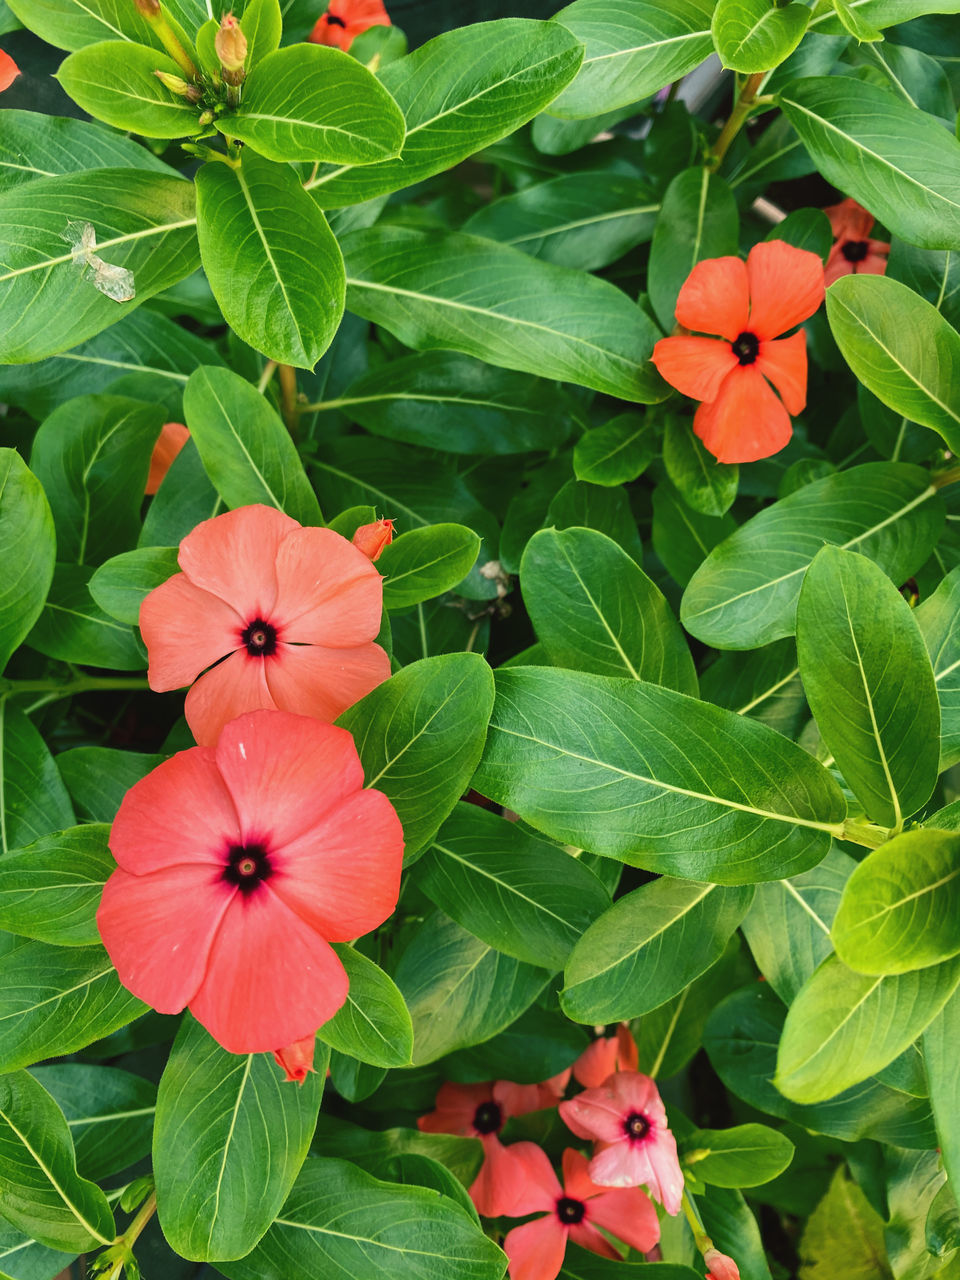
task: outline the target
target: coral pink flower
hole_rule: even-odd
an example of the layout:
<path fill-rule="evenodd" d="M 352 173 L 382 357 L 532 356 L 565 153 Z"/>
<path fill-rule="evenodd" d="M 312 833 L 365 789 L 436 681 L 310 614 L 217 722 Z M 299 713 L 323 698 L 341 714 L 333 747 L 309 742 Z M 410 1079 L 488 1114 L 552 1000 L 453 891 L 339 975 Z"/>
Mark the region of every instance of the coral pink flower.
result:
<path fill-rule="evenodd" d="M 392 913 L 398 898 L 403 845 L 401 824 L 386 795 L 363 787 L 364 772 L 349 732 L 310 718 L 277 711 L 255 711 L 226 726 L 215 749 L 195 747 L 166 760 L 126 793 L 112 828 L 109 844 L 119 866 L 106 883 L 97 917 L 101 937 L 125 987 L 162 1013 L 176 1013 L 186 1007 L 230 1053 L 268 1052 L 306 1038 L 335 1013 L 347 996 L 345 969 L 328 943 L 353 939 L 377 927 Z"/>
<path fill-rule="evenodd" d="M 620 1022 L 615 1036 L 598 1038 L 577 1058 L 572 1069 L 574 1078 L 585 1087 L 592 1088 L 600 1086 L 616 1071 L 636 1071 L 638 1067 L 638 1050 L 628 1025 Z"/>
<path fill-rule="evenodd" d="M 509 1260 L 509 1280 L 554 1280 L 561 1270 L 568 1238 L 587 1250 L 616 1260 L 621 1257 L 596 1227 L 601 1227 L 644 1254 L 655 1246 L 661 1235 L 656 1210 L 640 1188 L 608 1189 L 595 1184 L 589 1176 L 587 1157 L 569 1147 L 563 1153 L 563 1183 L 562 1187 L 544 1151 L 534 1143 L 520 1142 L 512 1148 L 524 1171 L 524 1194 L 518 1199 L 513 1217 L 541 1211 L 548 1215 L 515 1228 L 508 1233 L 503 1246 Z"/>
<path fill-rule="evenodd" d="M 393 25 L 381 0 L 331 0 L 327 11 L 319 18 L 308 38 L 310 42 L 339 48 L 347 51 L 355 38 L 374 25 Z"/>
<path fill-rule="evenodd" d="M 174 460 L 189 438 L 189 432 L 185 425 L 172 422 L 164 425 L 152 453 L 145 493 L 150 496 L 156 493 Z"/>
<path fill-rule="evenodd" d="M 363 552 L 373 563 L 377 560 L 386 546 L 390 544 L 393 538 L 394 526 L 394 520 L 384 518 L 373 523 L 359 527 L 354 534 L 352 541 L 353 545 Z"/>
<path fill-rule="evenodd" d="M 224 725 L 239 715 L 258 708 L 290 710 L 330 722 L 391 674 L 387 654 L 373 642 L 382 622 L 382 579 L 367 557 L 342 536 L 329 529 L 305 528 L 274 508 L 254 504 L 200 523 L 181 543 L 178 558 L 182 572 L 174 575 L 144 598 L 139 623 L 149 654 L 149 687 L 165 692 L 194 682 L 186 697 L 185 716 L 200 746 L 214 746 Z"/>
<path fill-rule="evenodd" d="M 2 50 L 0 50 L 0 92 L 6 90 L 21 73 L 19 68 L 11 56 Z"/>
<path fill-rule="evenodd" d="M 308 1073 L 314 1073 L 314 1059 L 316 1035 L 313 1033 L 282 1049 L 273 1051 L 274 1060 L 284 1070 L 286 1082 L 294 1082 L 302 1086 Z"/>
<path fill-rule="evenodd" d="M 838 203 L 823 210 L 830 220 L 834 240 L 825 269 L 825 284 L 829 285 L 842 276 L 850 273 L 885 274 L 890 244 L 868 238 L 875 220 L 872 214 L 850 197 Z"/>
<path fill-rule="evenodd" d="M 710 1246 L 704 1254 L 704 1261 L 708 1269 L 705 1280 L 740 1280 L 739 1268 L 733 1259 Z"/>
<path fill-rule="evenodd" d="M 680 290 L 676 311 L 677 322 L 689 331 L 722 335 L 718 338 L 685 334 L 660 339 L 651 358 L 664 379 L 684 394 L 702 402 L 694 416 L 693 430 L 712 454 L 724 463 L 749 462 L 770 456 L 785 447 L 792 433 L 791 417 L 805 408 L 807 372 L 806 339 L 802 330 L 786 338 L 774 340 L 815 313 L 824 297 L 824 266 L 817 255 L 776 240 L 755 245 L 745 263 L 735 256 L 699 261 Z"/>
<path fill-rule="evenodd" d="M 676 1141 L 667 1124 L 665 1110 L 653 1080 L 638 1072 L 620 1071 L 611 1076 L 603 1086 L 586 1090 L 572 1099 L 558 1104 L 561 1117 L 575 1135 L 598 1142 L 590 1167 L 590 1176 L 599 1186 L 625 1187 L 644 1183 L 670 1214 L 679 1213 L 683 1188 L 683 1175 L 678 1161 Z"/>

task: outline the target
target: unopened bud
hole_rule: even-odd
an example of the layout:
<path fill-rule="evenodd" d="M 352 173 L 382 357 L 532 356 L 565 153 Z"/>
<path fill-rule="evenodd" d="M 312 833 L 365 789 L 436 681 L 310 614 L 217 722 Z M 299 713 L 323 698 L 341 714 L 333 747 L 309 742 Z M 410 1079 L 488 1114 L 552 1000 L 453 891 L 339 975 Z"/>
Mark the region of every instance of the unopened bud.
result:
<path fill-rule="evenodd" d="M 386 546 L 392 541 L 394 523 L 393 519 L 382 519 L 373 523 L 359 527 L 354 534 L 352 541 L 355 546 L 373 561 L 377 560 Z"/>
<path fill-rule="evenodd" d="M 199 117 L 199 125 L 205 127 L 213 124 L 215 117 L 213 111 L 208 109 L 202 112 Z"/>
<path fill-rule="evenodd" d="M 184 97 L 197 102 L 201 95 L 200 90 L 195 85 L 191 85 L 180 77 L 161 70 L 155 70 L 154 74 L 166 88 L 176 95 Z"/>
<path fill-rule="evenodd" d="M 243 71 L 248 51 L 247 40 L 236 18 L 231 14 L 227 14 L 222 18 L 220 27 L 215 38 L 215 49 L 228 83 L 240 83 L 240 80 L 229 78 Z"/>
<path fill-rule="evenodd" d="M 134 0 L 136 7 L 141 14 L 145 16 L 157 16 L 161 13 L 159 0 Z"/>

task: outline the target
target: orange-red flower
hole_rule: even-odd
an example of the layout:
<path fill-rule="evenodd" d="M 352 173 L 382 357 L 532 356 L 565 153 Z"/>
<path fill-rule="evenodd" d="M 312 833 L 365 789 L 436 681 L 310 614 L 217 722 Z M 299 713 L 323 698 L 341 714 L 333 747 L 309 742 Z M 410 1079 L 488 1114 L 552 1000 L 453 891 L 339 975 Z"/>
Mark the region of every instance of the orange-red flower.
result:
<path fill-rule="evenodd" d="M 745 263 L 735 256 L 703 260 L 695 266 L 680 291 L 675 314 L 680 325 L 699 334 L 717 334 L 721 337 L 678 335 L 659 340 L 651 358 L 664 379 L 684 394 L 701 401 L 692 429 L 714 456 L 724 463 L 749 462 L 772 455 L 787 445 L 792 432 L 790 417 L 805 408 L 807 371 L 806 340 L 802 330 L 786 338 L 777 337 L 811 316 L 824 297 L 824 266 L 817 255 L 776 240 L 755 245 Z"/>
<path fill-rule="evenodd" d="M 627 1023 L 621 1021 L 614 1036 L 597 1038 L 574 1062 L 572 1072 L 575 1079 L 586 1088 L 600 1087 L 616 1071 L 637 1071 L 639 1063 L 638 1049 Z"/>
<path fill-rule="evenodd" d="M 356 530 L 351 542 L 374 562 L 378 559 L 385 547 L 392 542 L 394 529 L 394 520 L 383 518 L 371 524 L 363 525 Z"/>
<path fill-rule="evenodd" d="M 189 432 L 185 425 L 174 422 L 164 424 L 151 456 L 149 472 L 145 492 L 148 496 L 156 493 L 174 460 L 189 438 Z"/>
<path fill-rule="evenodd" d="M 302 1085 L 308 1073 L 315 1073 L 314 1061 L 316 1034 L 313 1033 L 283 1048 L 273 1051 L 274 1060 L 285 1072 L 285 1081 Z"/>
<path fill-rule="evenodd" d="M 890 244 L 868 238 L 875 221 L 873 215 L 852 198 L 847 198 L 839 203 L 823 210 L 830 222 L 835 240 L 825 267 L 825 282 L 828 286 L 844 274 L 861 273 L 883 275 L 886 270 Z"/>
<path fill-rule="evenodd" d="M 109 843 L 118 865 L 105 886 L 96 920 L 104 943 L 125 987 L 162 1013 L 177 1013 L 186 1006 L 224 1048 L 234 1053 L 269 1052 L 311 1036 L 345 1002 L 348 978 L 330 943 L 353 939 L 379 926 L 397 905 L 404 833 L 388 797 L 364 786 L 364 771 L 348 731 L 284 711 L 257 711 L 234 720 L 222 733 L 215 750 L 202 746 L 175 754 L 127 791 L 112 828 Z"/>
<path fill-rule="evenodd" d="M 149 654 L 148 680 L 152 689 L 166 692 L 193 682 L 184 702 L 186 719 L 199 745 L 214 746 L 225 723 L 255 708 L 290 710 L 330 722 L 390 675 L 390 663 L 385 651 L 373 642 L 382 622 L 382 579 L 370 560 L 344 537 L 329 529 L 303 527 L 274 508 L 253 504 L 200 523 L 180 544 L 179 562 L 181 570 L 146 596 L 140 609 L 140 626 Z"/>
<path fill-rule="evenodd" d="M 12 57 L 0 48 L 0 93 L 10 87 L 10 86 L 20 73 L 20 70 Z"/>
<path fill-rule="evenodd" d="M 706 1280 L 740 1280 L 740 1271 L 735 1261 L 712 1246 L 705 1251 L 704 1261 L 708 1269 L 707 1271 Z"/>
<path fill-rule="evenodd" d="M 339 48 L 347 51 L 355 38 L 374 25 L 393 25 L 381 0 L 331 0 L 327 11 L 319 18 L 308 38 L 310 42 Z"/>

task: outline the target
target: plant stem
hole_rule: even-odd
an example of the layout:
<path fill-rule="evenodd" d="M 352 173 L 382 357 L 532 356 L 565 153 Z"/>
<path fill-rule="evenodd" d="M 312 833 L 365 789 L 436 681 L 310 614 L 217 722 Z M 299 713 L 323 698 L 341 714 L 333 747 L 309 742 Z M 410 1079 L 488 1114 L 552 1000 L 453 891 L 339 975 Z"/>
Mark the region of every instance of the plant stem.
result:
<path fill-rule="evenodd" d="M 284 422 L 291 434 L 295 436 L 298 428 L 299 416 L 297 401 L 297 394 L 296 371 L 292 366 L 284 364 L 277 364 L 277 370 L 281 393 L 281 411 Z"/>
<path fill-rule="evenodd" d="M 684 1213 L 691 1228 L 698 1251 L 702 1253 L 708 1248 L 712 1246 L 712 1241 L 705 1231 L 698 1212 L 685 1188 L 682 1194 L 682 1205 Z"/>
<path fill-rule="evenodd" d="M 265 365 L 257 385 L 257 389 L 260 394 L 264 394 L 273 376 L 277 369 L 277 362 L 272 360 L 268 360 Z"/>
<path fill-rule="evenodd" d="M 53 695 L 50 700 L 87 692 L 109 690 L 146 690 L 149 686 L 145 677 L 94 677 L 80 676 L 70 680 L 62 681 L 53 679 L 39 680 L 20 680 L 4 679 L 0 680 L 0 700 L 22 693 L 40 693 Z"/>
<path fill-rule="evenodd" d="M 931 484 L 934 488 L 939 489 L 950 485 L 960 481 L 960 466 L 955 466 L 931 477 Z"/>
<path fill-rule="evenodd" d="M 887 841 L 895 832 L 875 824 L 847 819 L 843 825 L 842 839 L 862 845 L 874 850 Z"/>
<path fill-rule="evenodd" d="M 768 72 L 757 72 L 748 76 L 742 85 L 731 113 L 713 147 L 708 169 L 715 171 L 722 161 L 730 145 L 746 121 L 755 105 L 758 92 Z"/>

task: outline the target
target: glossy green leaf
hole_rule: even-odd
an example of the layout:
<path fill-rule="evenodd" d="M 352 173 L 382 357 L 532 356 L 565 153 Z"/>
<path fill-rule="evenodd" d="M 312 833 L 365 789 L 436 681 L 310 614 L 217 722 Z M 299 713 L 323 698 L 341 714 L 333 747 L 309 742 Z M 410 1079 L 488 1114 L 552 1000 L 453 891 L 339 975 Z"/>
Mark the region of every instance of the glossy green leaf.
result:
<path fill-rule="evenodd" d="M 871 25 L 862 15 L 857 7 L 851 4 L 846 0 L 830 0 L 842 27 L 859 42 L 870 42 L 881 41 L 883 37 L 879 30 Z"/>
<path fill-rule="evenodd" d="M 410 1016 L 402 997 L 392 979 L 370 959 L 348 945 L 336 944 L 334 948 L 345 968 L 349 981 L 349 989 L 346 1002 L 334 1016 L 319 1028 L 319 1038 L 334 1049 L 371 1065 L 390 1068 L 403 1066 L 409 1063 L 413 1046 L 413 1033 Z"/>
<path fill-rule="evenodd" d="M 116 128 L 155 138 L 179 138 L 199 132 L 199 107 L 167 89 L 153 73 L 158 70 L 182 79 L 182 70 L 170 56 L 146 45 L 106 39 L 71 54 L 61 65 L 57 77 L 67 94 L 90 115 Z"/>
<path fill-rule="evenodd" d="M 624 550 L 637 563 L 641 563 L 643 551 L 636 519 L 626 490 L 621 487 L 598 486 L 575 480 L 568 480 L 550 501 L 543 524 L 561 531 L 576 528 L 585 528 L 605 535 Z"/>
<path fill-rule="evenodd" d="M 227 505 L 212 484 L 205 470 L 195 442 L 188 439 L 172 464 L 157 493 L 150 502 L 139 541 L 140 547 L 169 547 L 177 545 L 202 521 L 220 513 Z"/>
<path fill-rule="evenodd" d="M 528 666 L 500 671 L 487 746 L 473 785 L 483 794 L 511 808 L 552 838 L 658 872 L 727 884 L 740 884 L 797 874 L 822 860 L 845 812 L 845 803 L 832 777 L 803 750 L 761 724 L 656 685 Z"/>
<path fill-rule="evenodd" d="M 723 66 L 742 73 L 764 72 L 776 67 L 790 55 L 803 37 L 811 12 L 804 4 L 771 5 L 769 0 L 719 0 L 712 19 L 712 35 Z"/>
<path fill-rule="evenodd" d="M 700 676 L 702 696 L 707 700 L 762 721 L 795 740 L 802 725 L 809 717 L 797 664 L 795 640 L 788 637 L 769 645 L 751 651 L 730 651 L 721 654 Z"/>
<path fill-rule="evenodd" d="M 924 250 L 894 237 L 888 261 L 888 277 L 905 284 L 937 307 L 938 311 L 956 328 L 960 325 L 960 255 L 950 251 Z"/>
<path fill-rule="evenodd" d="M 409 186 L 452 167 L 509 134 L 538 114 L 575 75 L 583 56 L 581 44 L 559 24 L 512 18 L 494 22 L 483 22 L 442 33 L 412 53 L 383 67 L 379 78 L 406 118 L 406 135 L 399 158 L 357 168 L 348 166 L 323 170 L 308 184 L 322 208 L 344 207 Z"/>
<path fill-rule="evenodd" d="M 812 77 L 789 84 L 780 95 L 783 110 L 825 178 L 862 203 L 897 236 L 924 248 L 960 248 L 960 142 L 950 136 L 936 119 L 910 106 L 892 90 L 852 78 Z"/>
<path fill-rule="evenodd" d="M 657 486 L 653 495 L 653 514 L 652 537 L 654 550 L 673 579 L 682 586 L 686 586 L 712 550 L 737 529 L 737 523 L 729 513 L 719 518 L 706 516 L 690 507 L 665 478 Z"/>
<path fill-rule="evenodd" d="M 960 567 L 946 576 L 935 592 L 918 606 L 914 614 L 932 663 L 941 711 L 941 750 L 940 769 L 945 769 L 960 760 Z"/>
<path fill-rule="evenodd" d="M 36 112 L 7 109 L 4 115 L 4 129 L 0 144 L 0 191 L 40 177 L 99 168 L 128 166 L 170 173 L 169 169 L 146 148 L 95 123 L 67 117 L 51 116 Z"/>
<path fill-rule="evenodd" d="M 854 871 L 847 884 L 831 933 L 839 958 L 856 972 L 879 975 L 903 972 L 935 964 L 960 952 L 956 921 L 960 912 L 960 834 L 930 830 L 916 829 L 905 832 L 872 852 Z"/>
<path fill-rule="evenodd" d="M 951 1185 L 948 1181 L 940 1188 L 930 1206 L 925 1223 L 925 1242 L 929 1252 L 942 1258 L 960 1246 L 960 1210 Z"/>
<path fill-rule="evenodd" d="M 77 816 L 82 822 L 111 823 L 127 790 L 164 760 L 164 756 L 157 754 L 142 754 L 114 748 L 90 747 L 77 747 L 57 755 L 56 764 L 77 811 Z"/>
<path fill-rule="evenodd" d="M 503 1078 L 522 1084 L 539 1083 L 565 1071 L 588 1046 L 591 1041 L 585 1030 L 564 1017 L 551 998 L 549 1011 L 540 1003 L 533 1004 L 512 1025 L 489 1040 L 447 1056 L 444 1060 L 444 1074 L 449 1080 L 471 1083 Z"/>
<path fill-rule="evenodd" d="M 690 1169 L 697 1178 L 714 1186 L 738 1188 L 762 1185 L 778 1176 L 790 1165 L 795 1151 L 794 1144 L 782 1133 L 765 1125 L 750 1123 L 723 1130 L 697 1129 L 683 1140 L 682 1164 Z"/>
<path fill-rule="evenodd" d="M 553 665 L 605 675 L 644 680 L 696 696 L 697 680 L 690 652 L 682 632 L 663 594 L 625 551 L 603 534 L 583 527 L 564 530 L 546 529 L 535 534 L 525 548 L 520 571 L 521 591 L 538 638 Z"/>
<path fill-rule="evenodd" d="M 637 102 L 687 74 L 712 52 L 710 25 L 712 2 L 706 0 L 584 0 L 576 0 L 556 16 L 586 47 L 583 64 L 574 82 L 550 105 L 550 113 L 565 118 L 591 116 Z"/>
<path fill-rule="evenodd" d="M 913 422 L 935 429 L 955 451 L 960 445 L 960 335 L 940 314 L 936 307 L 899 282 L 881 277 L 854 275 L 837 280 L 827 293 L 827 312 L 832 331 L 845 359 L 861 382 L 886 405 Z"/>
<path fill-rule="evenodd" d="M 413 1065 L 423 1066 L 459 1049 L 488 1040 L 514 1022 L 535 1000 L 550 978 L 546 968 L 523 963 L 494 949 L 437 911 L 426 918 L 402 955 L 394 976 L 410 1012 L 414 1030 Z"/>
<path fill-rule="evenodd" d="M 414 349 L 453 348 L 493 364 L 587 386 L 624 399 L 646 403 L 664 398 L 666 390 L 647 361 L 658 333 L 634 301 L 604 280 L 534 259 L 517 250 L 472 236 L 402 227 L 375 227 L 349 233 L 342 241 L 347 267 L 347 308 L 384 327 Z"/>
<path fill-rule="evenodd" d="M 882 29 L 933 13 L 950 14 L 960 12 L 957 0 L 847 0 L 847 5 L 873 26 Z M 811 20 L 810 28 L 820 33 L 833 35 L 844 34 L 844 29 L 832 4 L 826 0 L 816 6 L 817 11 Z"/>
<path fill-rule="evenodd" d="M 198 369 L 189 380 L 183 397 L 186 421 L 209 478 L 229 508 L 258 503 L 277 508 L 306 525 L 317 525 L 321 520 L 319 507 L 289 434 L 275 411 L 256 389 L 231 370 L 208 367 Z"/>
<path fill-rule="evenodd" d="M 29 29 L 57 48 L 78 49 L 95 42 L 114 38 L 151 44 L 152 34 L 148 25 L 128 0 L 13 0 L 9 7 Z"/>
<path fill-rule="evenodd" d="M 326 1113 L 321 1113 L 312 1147 L 313 1152 L 322 1156 L 338 1156 L 376 1176 L 389 1176 L 389 1166 L 398 1156 L 417 1155 L 427 1157 L 447 1168 L 465 1189 L 472 1184 L 483 1160 L 483 1148 L 477 1139 L 453 1135 L 426 1133 L 414 1128 L 395 1127 L 384 1130 L 371 1131 Z"/>
<path fill-rule="evenodd" d="M 688 506 L 707 516 L 721 517 L 728 511 L 736 498 L 739 482 L 739 467 L 735 464 L 721 464 L 706 450 L 693 432 L 691 421 L 674 414 L 667 414 L 662 456 L 669 478 Z"/>
<path fill-rule="evenodd" d="M 264 58 L 278 48 L 282 37 L 283 14 L 279 0 L 247 0 L 240 21 L 240 26 L 248 43 L 247 66 L 253 68 Z"/>
<path fill-rule="evenodd" d="M 578 480 L 604 486 L 615 486 L 637 478 L 654 458 L 656 445 L 654 431 L 642 415 L 631 413 L 619 415 L 600 426 L 586 432 L 575 444 L 573 462 L 574 472 Z"/>
<path fill-rule="evenodd" d="M 113 557 L 105 562 L 95 571 L 89 583 L 90 593 L 97 605 L 113 618 L 129 625 L 138 625 L 140 606 L 146 595 L 178 571 L 178 549 L 174 547 L 142 547 Z"/>
<path fill-rule="evenodd" d="M 89 1249 L 112 1242 L 116 1231 L 110 1208 L 101 1188 L 77 1175 L 74 1149 L 65 1118 L 46 1090 L 24 1070 L 5 1075 L 0 1085 L 0 1193 L 3 1199 L 3 1217 L 44 1245 L 68 1251 Z"/>
<path fill-rule="evenodd" d="M 955 1186 L 960 1170 L 960 1077 L 956 1064 L 960 1058 L 960 993 L 955 991 L 934 1020 L 926 1028 L 921 1041 L 930 1095 L 930 1102 L 936 1123 L 937 1137 L 951 1185 Z"/>
<path fill-rule="evenodd" d="M 90 824 L 71 828 L 46 837 L 0 860 L 0 927 L 18 935 L 64 946 L 87 945 L 99 942 L 96 914 L 105 881 L 117 867 L 107 843 L 110 830 L 107 826 Z"/>
<path fill-rule="evenodd" d="M 467 786 L 479 760 L 486 735 L 494 694 L 492 674 L 483 658 L 473 653 L 457 653 L 428 658 L 407 666 L 342 714 L 337 722 L 353 734 L 365 773 L 365 785 L 383 791 L 392 802 L 403 825 L 407 860 L 423 848 L 452 809 Z"/>
<path fill-rule="evenodd" d="M 494 948 L 529 964 L 560 970 L 581 933 L 609 906 L 609 895 L 595 875 L 569 854 L 527 833 L 515 824 L 474 805 L 462 803 L 455 808 L 419 864 L 416 880 L 430 899 L 461 926 Z"/>
<path fill-rule="evenodd" d="M 867 558 L 835 547 L 825 547 L 816 555 L 805 577 L 797 608 L 797 655 L 806 695 L 823 741 L 871 820 L 897 829 L 930 798 L 939 772 L 939 705 L 932 667 L 910 607 L 884 572 Z"/>
<path fill-rule="evenodd" d="M 669 334 L 674 329 L 676 301 L 680 290 L 696 263 L 704 259 L 737 254 L 739 217 L 735 202 L 725 182 L 705 167 L 685 169 L 673 179 L 667 189 L 651 247 L 648 283 L 650 301 L 662 328 Z"/>
<path fill-rule="evenodd" d="M 753 886 L 729 887 L 678 880 L 663 876 L 621 897 L 580 939 L 567 964 L 560 1006 L 575 1021 L 597 1024 L 639 1017 L 677 995 L 721 957 L 728 942 L 748 910 L 753 896 Z"/>
<path fill-rule="evenodd" d="M 247 149 L 239 166 L 216 163 L 205 164 L 197 176 L 198 234 L 203 265 L 224 317 L 241 339 L 273 360 L 311 370 L 332 340 L 342 319 L 345 291 L 343 265 L 339 247 L 320 209 L 304 190 L 292 168 L 274 165 Z"/>
<path fill-rule="evenodd" d="M 50 751 L 34 724 L 20 709 L 0 699 L 0 839 L 3 853 L 28 845 L 47 834 L 73 825 L 75 819 L 70 800 Z"/>
<path fill-rule="evenodd" d="M 805 1269 L 813 1277 L 834 1275 L 838 1266 L 853 1280 L 889 1280 L 892 1274 L 887 1263 L 884 1245 L 884 1222 L 861 1188 L 849 1175 L 845 1165 L 839 1165 L 834 1173 L 829 1187 L 808 1218 L 799 1246 Z"/>
<path fill-rule="evenodd" d="M 565 1252 L 562 1269 L 559 1273 L 559 1280 L 622 1280 L 624 1273 L 624 1264 L 581 1248 L 569 1241 Z M 699 1280 L 698 1272 L 687 1265 L 658 1262 L 644 1264 L 650 1269 L 642 1280 Z"/>
<path fill-rule="evenodd" d="M 153 1156 L 160 1224 L 169 1243 L 182 1256 L 196 1260 L 219 1260 L 243 1256 L 255 1246 L 280 1211 L 307 1155 L 322 1096 L 326 1062 L 320 1053 L 317 1070 L 299 1086 L 284 1082 L 283 1073 L 270 1054 L 229 1054 L 190 1015 L 186 1014 L 162 1076 L 158 1094 Z"/>
<path fill-rule="evenodd" d="M 388 545 L 377 560 L 377 567 L 383 577 L 383 604 L 388 609 L 405 609 L 451 590 L 467 575 L 477 559 L 482 539 L 472 530 L 455 524 L 438 524 L 405 533 Z"/>
<path fill-rule="evenodd" d="M 925 470 L 906 463 L 868 463 L 811 483 L 758 514 L 714 549 L 690 580 L 681 605 L 681 620 L 685 628 L 705 643 L 721 648 L 753 648 L 795 632 L 796 605 L 804 575 L 816 554 L 825 544 L 859 552 L 877 563 L 896 584 L 904 581 L 924 563 L 940 536 L 944 515 L 942 503 Z"/>
<path fill-rule="evenodd" d="M 285 1280 L 314 1280 L 319 1276 L 363 1276 L 365 1280 L 426 1280 L 426 1276 L 443 1276 L 445 1280 L 501 1280 L 507 1259 L 464 1208 L 433 1190 L 379 1181 L 346 1161 L 317 1157 L 307 1162 L 278 1218 L 256 1249 L 246 1258 L 220 1267 L 229 1280 L 264 1280 L 268 1276 L 283 1276 Z"/>
<path fill-rule="evenodd" d="M 797 1102 L 814 1103 L 829 1099 L 883 1069 L 910 1045 L 934 1019 L 960 983 L 960 961 L 954 959 L 929 968 L 884 977 L 858 975 L 843 965 L 837 957 L 828 957 L 802 989 L 787 1014 L 777 1059 L 776 1086 L 785 1096 Z"/>
<path fill-rule="evenodd" d="M 155 1084 L 121 1069 L 97 1064 L 70 1062 L 34 1068 L 30 1073 L 51 1095 L 64 1113 L 76 1152 L 77 1168 L 81 1175 L 95 1180 L 107 1177 L 130 1166 L 150 1153 L 157 1088 Z"/>
<path fill-rule="evenodd" d="M 66 350 L 107 328 L 148 298 L 189 275 L 200 263 L 196 244 L 193 184 L 176 177 L 130 169 L 104 169 L 40 179 L 8 190 L 0 196 L 0 363 L 35 361 Z M 136 298 L 119 304 L 96 287 L 96 270 L 76 261 L 68 238 L 77 231 L 70 224 L 94 227 L 97 255 L 111 267 L 121 267 L 133 273 Z"/>
<path fill-rule="evenodd" d="M 120 624 L 106 614 L 93 600 L 88 585 L 93 572 L 89 567 L 75 564 L 57 564 L 53 582 L 42 612 L 27 639 L 31 647 L 48 656 L 64 661 L 123 671 L 142 671 L 147 667 L 146 653 L 139 644 L 131 627 Z"/>
<path fill-rule="evenodd" d="M 39 617 L 53 577 L 56 548 L 55 529 L 48 501 L 41 482 L 29 469 L 14 449 L 4 448 L 0 450 L 0 560 L 6 567 L 0 587 L 0 673 Z"/>
<path fill-rule="evenodd" d="M 311 44 L 297 44 L 272 52 L 253 69 L 245 81 L 240 108 L 216 120 L 217 127 L 228 137 L 238 138 L 272 161 L 325 161 L 348 165 L 369 163 L 398 155 L 404 139 L 404 119 L 399 107 L 379 79 L 355 59 L 337 49 Z"/>

